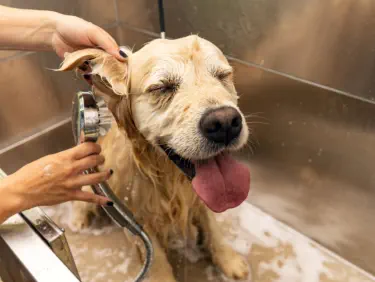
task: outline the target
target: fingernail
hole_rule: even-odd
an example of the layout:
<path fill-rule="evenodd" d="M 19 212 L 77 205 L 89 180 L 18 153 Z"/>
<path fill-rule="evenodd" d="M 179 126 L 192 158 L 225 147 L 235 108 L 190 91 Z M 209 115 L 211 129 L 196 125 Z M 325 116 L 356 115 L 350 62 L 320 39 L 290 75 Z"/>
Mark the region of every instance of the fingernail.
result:
<path fill-rule="evenodd" d="M 119 49 L 119 53 L 122 57 L 127 58 L 128 57 L 124 51 L 120 50 Z"/>
<path fill-rule="evenodd" d="M 111 207 L 115 205 L 114 204 L 112 201 L 108 201 L 106 204 L 106 205 Z"/>
<path fill-rule="evenodd" d="M 110 170 L 110 174 L 111 176 L 114 172 L 111 168 Z"/>

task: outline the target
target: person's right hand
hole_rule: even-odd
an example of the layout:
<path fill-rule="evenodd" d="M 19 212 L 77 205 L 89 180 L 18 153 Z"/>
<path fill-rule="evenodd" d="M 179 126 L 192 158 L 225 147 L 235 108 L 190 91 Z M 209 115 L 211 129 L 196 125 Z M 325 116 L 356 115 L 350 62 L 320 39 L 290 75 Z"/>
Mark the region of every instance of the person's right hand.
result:
<path fill-rule="evenodd" d="M 126 55 L 119 48 L 116 42 L 110 34 L 103 29 L 78 17 L 54 13 L 53 18 L 54 26 L 55 28 L 49 43 L 55 52 L 63 59 L 66 52 L 71 52 L 85 48 L 101 48 L 119 60 L 124 62 Z"/>
<path fill-rule="evenodd" d="M 86 175 L 82 173 L 86 169 L 95 167 L 104 163 L 104 157 L 100 155 L 101 147 L 94 143 L 84 143 L 76 147 L 56 154 L 44 157 L 25 166 L 13 174 L 0 181 L 0 193 L 7 197 L 7 202 L 13 209 L 13 214 L 36 206 L 44 206 L 53 205 L 68 201 L 74 200 L 90 202 L 100 205 L 112 204 L 108 198 L 96 195 L 92 193 L 81 191 L 81 186 L 95 184 L 106 180 L 112 175 L 112 170 L 90 174 Z"/>

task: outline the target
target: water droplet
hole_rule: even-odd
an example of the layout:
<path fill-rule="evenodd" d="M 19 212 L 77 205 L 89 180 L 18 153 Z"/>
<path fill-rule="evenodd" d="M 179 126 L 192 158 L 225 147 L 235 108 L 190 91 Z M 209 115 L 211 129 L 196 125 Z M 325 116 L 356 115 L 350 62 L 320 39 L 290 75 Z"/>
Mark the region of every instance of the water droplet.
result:
<path fill-rule="evenodd" d="M 312 159 L 310 157 L 308 160 L 309 163 L 312 163 Z"/>
<path fill-rule="evenodd" d="M 293 121 L 289 121 L 288 124 L 291 125 L 293 124 Z"/>
<path fill-rule="evenodd" d="M 322 155 L 323 149 L 321 148 L 319 148 L 319 150 L 317 154 L 319 157 Z"/>
<path fill-rule="evenodd" d="M 124 199 L 127 203 L 129 200 L 129 198 L 128 197 L 124 197 Z"/>

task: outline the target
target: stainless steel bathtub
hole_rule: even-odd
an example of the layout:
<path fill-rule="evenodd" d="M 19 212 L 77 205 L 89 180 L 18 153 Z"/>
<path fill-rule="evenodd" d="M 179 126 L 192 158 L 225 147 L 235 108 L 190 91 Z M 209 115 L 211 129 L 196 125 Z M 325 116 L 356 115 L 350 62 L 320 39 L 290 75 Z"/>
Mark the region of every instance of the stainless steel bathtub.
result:
<path fill-rule="evenodd" d="M 255 114 L 248 120 L 253 130 L 251 146 L 237 156 L 248 162 L 252 171 L 252 188 L 248 201 L 367 271 L 375 274 L 375 245 L 373 241 L 374 230 L 372 216 L 375 211 L 375 178 L 372 165 L 375 158 L 375 115 L 373 67 L 375 42 L 373 38 L 375 5 L 371 0 L 348 0 L 344 1 L 326 0 L 204 1 L 192 0 L 188 1 L 165 1 L 167 36 L 177 37 L 196 32 L 217 44 L 228 56 L 236 71 L 235 80 L 240 97 L 240 107 L 247 114 Z M 86 86 L 70 74 L 53 73 L 44 68 L 58 67 L 59 61 L 53 54 L 22 53 L 3 51 L 0 61 L 0 105 L 0 165 L 9 174 L 26 163 L 46 154 L 62 150 L 73 145 L 69 117 L 71 96 L 78 90 L 84 90 Z M 84 1 L 89 9 L 84 9 L 72 0 L 61 6 L 58 1 L 47 1 L 51 9 L 83 16 L 105 27 L 120 43 L 140 48 L 142 44 L 157 36 L 158 29 L 156 1 L 138 1 L 120 0 L 106 2 Z M 37 2 L 9 1 L 15 5 L 42 8 Z"/>

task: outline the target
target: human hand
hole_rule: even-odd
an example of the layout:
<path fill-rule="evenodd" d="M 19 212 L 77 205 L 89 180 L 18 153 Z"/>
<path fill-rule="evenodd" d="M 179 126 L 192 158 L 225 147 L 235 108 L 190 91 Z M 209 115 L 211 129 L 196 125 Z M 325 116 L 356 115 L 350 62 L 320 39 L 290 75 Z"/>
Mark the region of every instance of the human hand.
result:
<path fill-rule="evenodd" d="M 120 53 L 119 47 L 115 40 L 105 31 L 99 27 L 78 17 L 58 14 L 56 18 L 55 30 L 52 36 L 52 47 L 57 54 L 62 58 L 66 52 L 71 52 L 76 50 L 90 47 L 94 48 L 98 47 L 104 50 L 121 61 L 125 58 Z"/>
<path fill-rule="evenodd" d="M 0 197 L 1 206 L 8 207 L 12 214 L 37 206 L 44 206 L 53 205 L 68 201 L 74 200 L 90 202 L 102 205 L 111 204 L 108 198 L 96 195 L 92 193 L 81 191 L 81 186 L 94 184 L 108 180 L 113 171 L 106 171 L 86 175 L 81 173 L 86 169 L 95 167 L 104 163 L 104 157 L 100 155 L 101 150 L 100 146 L 94 143 L 84 143 L 76 147 L 56 154 L 44 157 L 25 166 L 13 174 L 0 181 L 0 192 L 7 201 L 3 203 Z"/>

